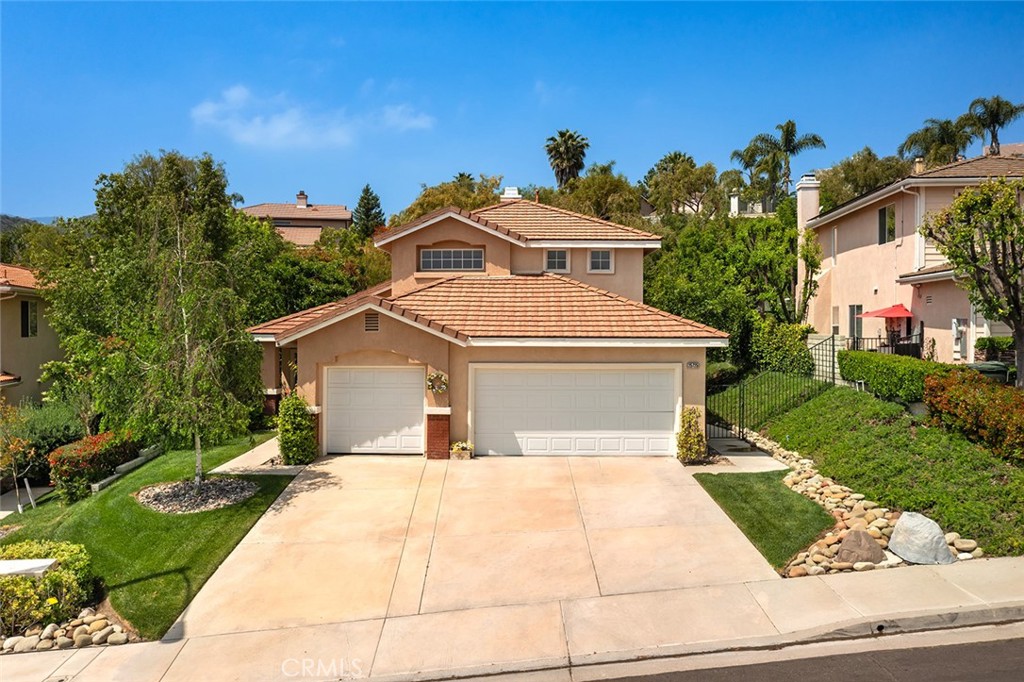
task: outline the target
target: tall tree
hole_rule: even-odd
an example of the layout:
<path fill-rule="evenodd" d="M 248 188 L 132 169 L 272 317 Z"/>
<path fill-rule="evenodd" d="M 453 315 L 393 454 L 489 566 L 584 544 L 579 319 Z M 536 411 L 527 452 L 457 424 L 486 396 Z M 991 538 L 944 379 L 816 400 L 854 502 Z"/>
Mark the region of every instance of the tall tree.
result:
<path fill-rule="evenodd" d="M 379 196 L 373 191 L 369 184 L 365 184 L 353 214 L 353 230 L 364 239 L 372 237 L 374 230 L 384 226 L 386 222 L 386 217 L 382 209 Z"/>
<path fill-rule="evenodd" d="M 615 161 L 602 164 L 593 164 L 582 177 L 577 178 L 553 195 L 551 204 L 562 208 L 622 224 L 635 226 L 644 224 L 640 212 L 640 192 L 636 186 L 632 184 L 624 174 L 615 174 L 614 169 Z"/>
<path fill-rule="evenodd" d="M 901 158 L 923 158 L 927 166 L 931 167 L 945 165 L 956 161 L 959 156 L 963 154 L 974 138 L 971 119 L 967 116 L 962 116 L 955 120 L 930 118 L 925 120 L 925 125 L 920 129 L 909 134 L 896 151 Z"/>
<path fill-rule="evenodd" d="M 481 174 L 478 180 L 465 173 L 460 173 L 451 180 L 432 186 L 423 185 L 420 195 L 407 207 L 399 213 L 392 216 L 388 225 L 392 227 L 405 224 L 435 210 L 449 206 L 455 206 L 467 210 L 474 210 L 494 203 L 498 200 L 497 193 L 502 181 L 502 176 L 488 176 Z"/>
<path fill-rule="evenodd" d="M 661 214 L 676 212 L 713 216 L 725 207 L 727 197 L 718 180 L 717 170 L 711 162 L 698 167 L 695 161 L 687 155 L 672 156 L 677 152 L 664 157 L 644 178 L 648 188 L 648 199 Z"/>
<path fill-rule="evenodd" d="M 820 148 L 826 148 L 822 137 L 814 133 L 798 134 L 796 123 L 791 119 L 775 126 L 779 134 L 763 133 L 755 136 L 752 141 L 757 150 L 760 165 L 767 169 L 776 169 L 779 179 L 779 194 L 785 195 L 789 193 L 791 182 L 791 158 L 809 149 Z"/>
<path fill-rule="evenodd" d="M 817 178 L 820 182 L 821 210 L 826 211 L 881 186 L 888 184 L 909 175 L 912 169 L 912 163 L 908 160 L 895 156 L 880 157 L 868 146 L 851 156 L 842 160 L 830 168 L 817 172 Z"/>
<path fill-rule="evenodd" d="M 554 172 L 558 188 L 562 188 L 571 180 L 579 177 L 580 172 L 584 169 L 586 152 L 589 147 L 589 140 L 577 132 L 568 129 L 558 130 L 554 136 L 548 138 L 545 147 L 550 165 Z"/>
<path fill-rule="evenodd" d="M 976 133 L 980 135 L 983 145 L 986 133 L 989 140 L 989 153 L 994 156 L 1000 154 L 999 130 L 1005 127 L 1017 119 L 1024 115 L 1024 103 L 1015 104 L 997 95 L 990 98 L 978 98 L 971 102 L 967 116 Z"/>
<path fill-rule="evenodd" d="M 922 233 L 933 241 L 952 266 L 959 285 L 966 290 L 971 301 L 987 319 L 1002 321 L 1011 328 L 1016 346 L 1017 388 L 1024 388 L 1024 180 L 998 179 L 984 182 L 975 188 L 966 187 L 949 206 L 932 217 L 922 227 Z"/>

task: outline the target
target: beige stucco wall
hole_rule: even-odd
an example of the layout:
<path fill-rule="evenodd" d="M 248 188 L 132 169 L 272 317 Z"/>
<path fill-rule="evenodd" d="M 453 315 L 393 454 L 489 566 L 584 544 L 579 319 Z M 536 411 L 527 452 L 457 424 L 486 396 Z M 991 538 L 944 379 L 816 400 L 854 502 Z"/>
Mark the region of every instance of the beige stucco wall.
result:
<path fill-rule="evenodd" d="M 592 286 L 607 290 L 637 301 L 643 301 L 643 249 L 613 249 L 613 273 L 588 273 L 589 257 L 590 248 L 572 248 L 569 257 L 570 272 L 561 274 Z M 511 269 L 514 274 L 535 274 L 543 271 L 546 261 L 546 248 L 527 248 L 512 246 L 511 253 Z"/>
<path fill-rule="evenodd" d="M 18 403 L 24 400 L 39 402 L 44 387 L 39 382 L 42 364 L 62 357 L 57 337 L 47 320 L 44 303 L 36 296 L 17 295 L 12 298 L 0 301 L 0 368 L 22 377 L 21 384 L 0 389 L 0 393 L 11 403 Z M 37 337 L 21 338 L 21 300 L 39 300 L 38 333 Z"/>
<path fill-rule="evenodd" d="M 968 338 L 968 357 L 957 360 L 954 356 L 954 339 L 952 329 L 952 319 L 957 318 L 970 322 L 971 314 L 971 307 L 966 293 L 951 280 L 937 282 L 925 283 L 916 289 L 908 284 L 903 286 L 910 294 L 911 303 L 907 306 L 915 316 L 915 325 L 919 320 L 924 323 L 925 344 L 930 339 L 935 339 L 935 358 L 941 362 L 952 362 L 956 361 L 973 362 L 973 346 Z M 932 302 L 927 303 L 930 295 Z"/>

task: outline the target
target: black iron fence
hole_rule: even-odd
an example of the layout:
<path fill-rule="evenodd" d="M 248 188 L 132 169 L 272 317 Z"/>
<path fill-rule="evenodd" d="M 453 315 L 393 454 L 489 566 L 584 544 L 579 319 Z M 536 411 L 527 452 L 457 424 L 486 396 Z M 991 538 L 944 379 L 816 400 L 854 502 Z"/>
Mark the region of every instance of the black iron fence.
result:
<path fill-rule="evenodd" d="M 907 336 L 871 337 L 851 337 L 846 340 L 846 349 L 855 350 L 903 355 L 922 359 L 923 338 L 920 333 Z"/>

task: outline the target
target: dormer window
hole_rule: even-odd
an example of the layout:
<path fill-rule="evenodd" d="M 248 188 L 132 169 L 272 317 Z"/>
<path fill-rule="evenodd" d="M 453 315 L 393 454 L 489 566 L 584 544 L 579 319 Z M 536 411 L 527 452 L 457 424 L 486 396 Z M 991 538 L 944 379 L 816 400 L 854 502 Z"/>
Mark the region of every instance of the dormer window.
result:
<path fill-rule="evenodd" d="M 565 249 L 552 249 L 546 251 L 545 260 L 545 271 L 555 273 L 570 273 L 569 251 Z"/>
<path fill-rule="evenodd" d="M 420 253 L 420 271 L 484 271 L 483 249 L 422 249 Z"/>
<path fill-rule="evenodd" d="M 596 249 L 589 252 L 589 263 L 588 272 L 593 273 L 612 273 L 614 270 L 614 264 L 612 250 L 603 249 L 599 250 Z"/>

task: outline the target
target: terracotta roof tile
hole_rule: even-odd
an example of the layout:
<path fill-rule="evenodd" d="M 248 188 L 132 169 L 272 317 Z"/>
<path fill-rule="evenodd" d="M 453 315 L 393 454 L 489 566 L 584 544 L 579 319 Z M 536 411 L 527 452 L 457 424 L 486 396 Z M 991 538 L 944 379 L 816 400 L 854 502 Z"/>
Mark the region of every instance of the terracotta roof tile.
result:
<path fill-rule="evenodd" d="M 323 321 L 368 302 L 378 301 L 390 291 L 390 283 L 383 285 L 379 285 L 355 294 L 346 298 L 304 310 L 250 327 L 247 331 L 253 334 L 281 336 L 287 335 L 317 324 Z"/>
<path fill-rule="evenodd" d="M 10 264 L 0 263 L 0 286 L 10 286 L 30 289 L 34 289 L 38 288 L 37 280 L 33 272 L 27 268 Z"/>
<path fill-rule="evenodd" d="M 322 232 L 322 227 L 275 227 L 276 231 L 280 234 L 283 239 L 298 246 L 311 246 L 318 241 Z"/>
<path fill-rule="evenodd" d="M 258 218 L 287 219 L 332 220 L 352 220 L 352 213 L 345 205 L 311 204 L 304 208 L 299 207 L 294 203 L 262 203 L 240 209 L 244 213 Z"/>
<path fill-rule="evenodd" d="M 2 370 L 0 370 L 0 385 L 15 383 L 21 382 L 20 376 L 15 375 Z"/>
<path fill-rule="evenodd" d="M 1006 177 L 1024 177 L 1024 157 L 1002 156 L 985 156 L 968 159 L 925 171 L 911 177 L 928 178 L 983 178 Z"/>

